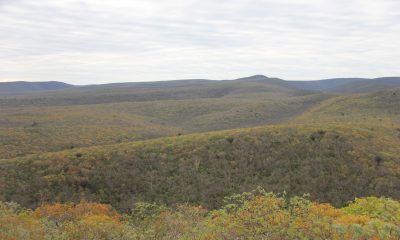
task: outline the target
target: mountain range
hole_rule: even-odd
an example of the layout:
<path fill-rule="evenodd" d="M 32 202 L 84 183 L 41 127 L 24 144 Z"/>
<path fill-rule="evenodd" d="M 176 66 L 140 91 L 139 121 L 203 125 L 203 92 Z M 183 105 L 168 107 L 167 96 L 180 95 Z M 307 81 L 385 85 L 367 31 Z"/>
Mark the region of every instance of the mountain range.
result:
<path fill-rule="evenodd" d="M 217 83 L 229 85 L 231 81 L 236 82 L 248 81 L 249 82 L 256 82 L 282 86 L 289 88 L 305 90 L 330 92 L 339 93 L 351 93 L 372 92 L 372 91 L 389 89 L 393 87 L 400 87 L 400 77 L 386 77 L 370 79 L 364 78 L 338 78 L 321 80 L 305 81 L 288 81 L 277 78 L 269 78 L 263 75 L 257 75 L 233 80 L 213 80 L 199 79 L 147 82 L 114 83 L 108 84 L 78 86 L 55 81 L 45 82 L 0 82 L 0 95 L 6 96 L 21 95 L 29 93 L 38 93 L 60 91 L 68 90 L 71 91 L 91 91 L 108 89 L 129 88 L 161 88 L 176 87 L 203 86 Z"/>
<path fill-rule="evenodd" d="M 332 79 L 317 81 L 289 81 L 258 75 L 234 80 L 218 81 L 197 79 L 191 80 L 75 86 L 55 82 L 47 83 L 0 83 L 0 158 L 0 201 L 16 202 L 26 207 L 35 207 L 52 202 L 79 202 L 85 200 L 108 203 L 122 211 L 127 211 L 135 203 L 143 201 L 171 205 L 182 203 L 200 204 L 212 209 L 221 207 L 225 196 L 250 190 L 260 186 L 268 191 L 283 192 L 289 196 L 310 194 L 311 199 L 341 207 L 356 197 L 376 195 L 400 199 L 400 78 L 356 79 Z"/>

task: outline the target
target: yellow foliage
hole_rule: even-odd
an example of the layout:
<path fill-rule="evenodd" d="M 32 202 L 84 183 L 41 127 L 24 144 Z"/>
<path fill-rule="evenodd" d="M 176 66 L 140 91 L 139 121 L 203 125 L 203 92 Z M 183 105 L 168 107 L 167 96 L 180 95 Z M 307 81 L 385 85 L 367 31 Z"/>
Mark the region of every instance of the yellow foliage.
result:
<path fill-rule="evenodd" d="M 112 210 L 111 206 L 105 204 L 93 203 L 82 201 L 80 203 L 75 205 L 71 204 L 58 204 L 58 203 L 50 205 L 45 205 L 36 209 L 34 213 L 37 218 L 41 218 L 45 217 L 51 220 L 61 222 L 66 221 L 70 221 L 84 218 L 88 216 L 98 216 L 107 217 L 117 222 L 119 221 L 121 217 L 116 211 Z"/>
<path fill-rule="evenodd" d="M 54 204 L 41 206 L 34 211 L 26 210 L 20 210 L 12 204 L 0 204 L 0 239 L 9 240 L 29 239 L 27 240 L 56 239 L 70 240 L 81 239 L 95 240 L 108 239 L 121 239 L 125 240 L 136 239 L 199 239 L 208 240 L 231 239 L 266 239 L 270 240 L 295 239 L 369 240 L 374 239 L 396 240 L 400 239 L 400 226 L 394 221 L 397 212 L 389 213 L 381 209 L 396 209 L 400 201 L 382 198 L 368 198 L 358 199 L 347 207 L 338 209 L 329 204 L 322 204 L 310 201 L 303 197 L 296 197 L 289 199 L 260 191 L 261 195 L 254 195 L 247 193 L 236 195 L 230 199 L 239 200 L 236 204 L 230 204 L 219 210 L 210 211 L 200 206 L 179 205 L 172 210 L 162 206 L 158 212 L 156 204 L 141 203 L 140 206 L 152 211 L 138 211 L 131 214 L 139 214 L 135 221 L 130 221 L 128 214 L 123 217 L 108 205 L 96 203 L 84 202 L 77 204 Z M 148 219 L 143 215 L 150 214 Z"/>

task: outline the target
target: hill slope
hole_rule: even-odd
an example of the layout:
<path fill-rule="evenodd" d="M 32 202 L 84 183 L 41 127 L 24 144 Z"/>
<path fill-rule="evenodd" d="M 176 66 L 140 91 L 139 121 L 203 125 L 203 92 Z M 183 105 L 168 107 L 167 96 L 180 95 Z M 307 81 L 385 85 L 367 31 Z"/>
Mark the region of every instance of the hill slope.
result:
<path fill-rule="evenodd" d="M 288 84 L 292 87 L 304 90 L 322 91 L 326 92 L 347 93 L 361 93 L 374 92 L 384 90 L 388 90 L 392 88 L 400 88 L 400 77 L 386 77 L 382 78 L 369 79 L 361 78 L 343 78 L 331 79 L 312 81 L 288 81 Z"/>
<path fill-rule="evenodd" d="M 179 81 L 154 82 L 146 83 L 128 83 L 97 85 L 93 85 L 78 87 L 56 92 L 10 98 L 0 98 L 0 106 L 58 106 L 77 105 L 128 102 L 158 101 L 167 100 L 181 100 L 205 98 L 239 97 L 250 94 L 254 95 L 261 93 L 284 93 L 294 95 L 305 94 L 311 92 L 296 89 L 288 85 L 285 81 L 278 79 L 268 78 L 264 76 L 257 75 L 251 77 L 228 81 L 185 80 Z"/>
<path fill-rule="evenodd" d="M 293 119 L 292 122 L 299 123 L 313 124 L 321 123 L 325 124 L 334 123 L 339 123 L 344 124 L 349 123 L 361 126 L 366 125 L 380 127 L 387 126 L 392 127 L 398 125 L 400 122 L 400 88 L 396 88 L 394 89 L 372 93 L 345 95 L 347 96 L 339 96 L 331 98 L 316 105 L 301 115 Z"/>
<path fill-rule="evenodd" d="M 268 78 L 260 76 L 234 81 L 215 82 L 191 86 L 180 86 L 161 88 L 156 87 L 134 88 L 122 88 L 87 90 L 82 91 L 76 89 L 44 95 L 0 98 L 0 106 L 2 110 L 0 114 L 0 158 L 9 158 L 34 153 L 54 151 L 85 146 L 109 144 L 189 133 L 245 127 L 283 122 L 303 112 L 321 101 L 332 96 L 329 95 L 292 89 L 286 86 L 282 80 Z"/>
<path fill-rule="evenodd" d="M 400 93 L 398 89 L 373 93 L 336 96 L 296 90 L 288 87 L 278 79 L 259 78 L 254 81 L 242 79 L 228 85 L 217 83 L 202 85 L 200 89 L 213 89 L 217 92 L 205 93 L 196 88 L 176 87 L 161 93 L 170 98 L 170 92 L 176 93 L 184 89 L 180 99 L 167 99 L 155 101 L 133 100 L 122 102 L 113 100 L 109 103 L 62 106 L 53 106 L 48 100 L 25 106 L 5 104 L 0 113 L 3 155 L 10 159 L 0 160 L 0 201 L 15 201 L 32 208 L 42 203 L 56 201 L 65 202 L 86 199 L 109 203 L 121 209 L 128 209 L 135 201 L 146 201 L 170 204 L 191 202 L 213 208 L 220 206 L 225 195 L 246 191 L 262 185 L 267 191 L 281 192 L 286 191 L 290 196 L 309 192 L 313 199 L 341 206 L 355 197 L 377 195 L 400 199 Z M 273 123 L 290 122 L 290 124 L 192 134 L 181 136 L 82 148 L 78 147 L 137 140 L 145 138 L 238 127 L 244 125 Z M 63 141 L 75 144 L 75 149 L 48 153 L 66 148 Z M 14 158 L 18 154 L 25 155 L 30 153 L 39 153 L 34 155 Z M 130 91 L 122 89 L 113 96 Z M 153 89 L 152 98 L 160 93 Z M 195 100 L 188 97 L 197 92 Z M 50 98 L 57 100 L 57 96 L 51 94 Z"/>
<path fill-rule="evenodd" d="M 400 87 L 400 77 L 387 77 L 371 79 L 361 78 L 340 78 L 310 81 L 287 81 L 276 78 L 271 78 L 261 75 L 253 75 L 255 76 L 246 77 L 228 81 L 199 79 L 180 80 L 149 82 L 137 82 L 117 83 L 93 85 L 79 86 L 75 86 L 60 82 L 10 82 L 0 83 L 0 96 L 10 96 L 23 95 L 35 93 L 45 94 L 49 91 L 53 91 L 57 90 L 57 94 L 63 94 L 65 98 L 63 102 L 58 98 L 54 104 L 62 104 L 60 105 L 73 104 L 102 103 L 109 102 L 114 96 L 114 100 L 123 101 L 142 101 L 168 99 L 180 99 L 191 96 L 197 97 L 202 96 L 198 91 L 192 92 L 193 88 L 197 90 L 203 89 L 203 96 L 210 97 L 217 95 L 226 94 L 230 92 L 220 92 L 220 88 L 231 87 L 236 84 L 241 83 L 248 83 L 252 84 L 257 83 L 268 84 L 270 90 L 280 88 L 304 90 L 343 93 L 355 93 L 372 92 L 382 90 L 387 90 L 393 87 Z M 179 88 L 186 92 L 183 96 L 181 92 L 173 92 L 173 88 Z M 81 94 L 90 95 L 80 100 L 78 99 Z M 136 95 L 133 97 L 126 96 L 127 93 Z M 212 91 L 205 94 L 204 90 Z M 38 96 L 39 99 L 44 96 Z M 213 91 L 217 88 L 217 92 Z M 117 99 L 116 95 L 120 96 Z M 78 93 L 74 95 L 70 94 Z M 178 96 L 172 96 L 178 94 Z"/>
<path fill-rule="evenodd" d="M 154 201 L 168 204 L 189 202 L 211 207 L 221 206 L 223 196 L 252 189 L 260 185 L 269 191 L 281 192 L 285 190 L 290 194 L 310 193 L 313 199 L 341 206 L 355 197 L 371 195 L 382 195 L 400 199 L 400 169 L 398 139 L 395 129 L 389 134 L 376 129 L 372 130 L 334 126 L 323 128 L 307 126 L 271 126 L 249 129 L 244 129 L 200 134 L 99 147 L 85 148 L 49 154 L 35 155 L 24 158 L 4 160 L 0 160 L 0 201 L 15 201 L 30 207 L 46 202 L 59 201 L 76 201 L 86 199 L 109 203 L 121 209 L 125 209 L 137 201 Z"/>
<path fill-rule="evenodd" d="M 19 95 L 32 93 L 39 92 L 43 92 L 57 90 L 61 90 L 68 89 L 74 87 L 73 85 L 65 84 L 67 83 L 53 81 L 45 82 L 26 82 L 20 81 L 22 82 L 0 82 L 0 95 L 12 96 L 13 95 Z"/>

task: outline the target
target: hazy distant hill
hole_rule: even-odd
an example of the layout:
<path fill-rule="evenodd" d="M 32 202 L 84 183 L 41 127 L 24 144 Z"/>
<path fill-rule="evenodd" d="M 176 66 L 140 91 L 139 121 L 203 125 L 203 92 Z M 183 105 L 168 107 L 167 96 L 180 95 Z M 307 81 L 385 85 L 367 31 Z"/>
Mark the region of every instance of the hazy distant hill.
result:
<path fill-rule="evenodd" d="M 272 79 L 262 76 L 253 77 L 229 81 L 211 81 L 197 80 L 149 83 L 133 83 L 115 84 L 111 87 L 100 88 L 82 87 L 48 93 L 14 97 L 0 98 L 0 159 L 40 152 L 54 151 L 85 146 L 99 145 L 138 140 L 189 133 L 254 126 L 266 124 L 279 123 L 300 114 L 321 101 L 331 97 L 329 94 L 294 89 L 287 86 L 285 81 L 277 79 Z"/>
<path fill-rule="evenodd" d="M 335 110 L 341 102 L 336 96 L 346 93 L 350 104 L 358 99 L 346 92 L 370 92 L 374 90 L 391 89 L 398 85 L 398 78 L 366 79 L 335 79 L 320 81 L 298 82 L 266 77 L 261 74 L 249 77 L 226 81 L 204 80 L 200 79 L 142 83 L 120 83 L 100 85 L 78 86 L 74 87 L 63 83 L 32 83 L 33 87 L 27 92 L 26 88 L 21 88 L 19 94 L 13 96 L 3 88 L 0 92 L 7 92 L 7 97 L 0 98 L 0 158 L 7 158 L 34 153 L 97 145 L 109 144 L 147 139 L 181 134 L 283 123 L 311 110 L 306 122 L 329 122 L 333 120 L 331 116 L 336 115 L 341 119 L 363 121 L 360 117 L 355 117 L 345 111 L 358 112 L 360 108 L 365 109 L 363 116 L 372 116 L 370 111 L 374 111 L 374 116 L 383 116 L 375 107 L 378 98 L 371 96 L 365 96 L 360 103 L 360 107 L 355 105 L 349 105 L 340 110 Z M 336 99 L 329 116 L 323 109 L 322 115 L 314 110 L 332 98 Z M 395 103 L 392 94 L 391 90 L 387 94 L 387 103 Z M 324 121 L 315 120 L 316 116 L 325 117 Z M 2 84 L 8 88 L 13 84 Z M 30 83 L 22 84 L 27 87 Z M 14 93 L 18 91 L 14 88 Z M 56 84 L 59 88 L 55 89 Z"/>
<path fill-rule="evenodd" d="M 82 86 L 78 88 L 81 90 L 94 90 L 105 89 L 126 88 L 158 88 L 163 87 L 167 88 L 174 87 L 179 87 L 192 86 L 203 85 L 211 82 L 214 80 L 198 79 L 186 79 L 188 80 L 183 79 L 183 80 L 158 81 L 152 82 L 132 82 L 116 83 L 102 84 Z"/>
<path fill-rule="evenodd" d="M 41 105 L 71 105 L 94 104 L 106 103 L 129 102 L 157 101 L 168 100 L 189 100 L 203 98 L 240 97 L 242 94 L 248 96 L 258 94 L 270 93 L 274 94 L 279 93 L 283 93 L 291 95 L 303 95 L 311 91 L 300 90 L 292 87 L 284 80 L 257 75 L 250 77 L 227 81 L 205 80 L 185 80 L 158 82 L 142 83 L 119 83 L 100 85 L 92 85 L 75 87 L 55 92 L 26 97 L 19 97 L 14 99 L 0 100 L 0 105 L 12 106 Z"/>
<path fill-rule="evenodd" d="M 365 93 L 369 92 L 373 92 L 391 89 L 394 88 L 399 88 L 400 86 L 400 77 L 384 77 L 386 78 L 367 79 L 363 81 L 359 82 L 353 82 L 341 85 L 337 87 L 334 91 L 340 92 L 359 93 L 365 92 Z"/>
<path fill-rule="evenodd" d="M 290 86 L 305 90 L 322 91 L 331 92 L 352 93 L 356 93 L 371 92 L 389 89 L 393 87 L 400 87 L 400 77 L 386 77 L 382 78 L 371 79 L 359 78 L 342 78 L 322 80 L 312 81 L 288 81 Z"/>
<path fill-rule="evenodd" d="M 29 82 L 20 81 L 16 82 L 0 82 L 0 95 L 19 95 L 28 93 L 39 92 L 68 89 L 73 87 L 73 85 L 68 84 L 61 82 L 54 81 L 46 82 Z"/>
<path fill-rule="evenodd" d="M 370 92 L 389 89 L 393 87 L 400 87 L 400 77 L 388 77 L 372 79 L 358 78 L 341 78 L 311 81 L 288 81 L 277 78 L 271 78 L 261 75 L 256 75 L 248 77 L 233 80 L 217 80 L 195 79 L 166 81 L 148 82 L 134 82 L 103 84 L 95 85 L 76 86 L 60 82 L 14 82 L 0 83 L 0 96 L 21 95 L 35 93 L 41 93 L 57 90 L 56 94 L 64 94 L 68 97 L 69 94 L 77 93 L 79 94 L 84 93 L 88 98 L 92 98 L 89 95 L 94 93 L 104 101 L 108 102 L 111 96 L 120 95 L 120 101 L 141 100 L 182 99 L 182 91 L 184 91 L 185 98 L 196 97 L 200 95 L 209 96 L 230 94 L 230 90 L 234 91 L 238 88 L 246 87 L 246 84 L 263 84 L 262 88 L 257 90 L 258 92 L 263 91 L 283 90 L 283 89 L 332 92 L 339 93 L 355 93 Z M 76 99 L 77 95 L 73 95 L 74 100 L 67 103 L 82 104 Z M 92 102 L 96 103 L 101 100 L 86 100 L 82 103 Z M 129 96 L 121 97 L 124 94 Z M 179 88 L 179 92 L 174 90 Z M 105 101 L 104 97 L 109 99 Z"/>

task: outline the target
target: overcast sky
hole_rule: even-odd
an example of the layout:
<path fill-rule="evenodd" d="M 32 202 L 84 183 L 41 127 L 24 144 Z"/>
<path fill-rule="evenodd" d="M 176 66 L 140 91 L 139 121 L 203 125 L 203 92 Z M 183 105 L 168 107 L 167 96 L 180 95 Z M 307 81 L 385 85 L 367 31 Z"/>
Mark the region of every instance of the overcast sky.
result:
<path fill-rule="evenodd" d="M 135 81 L 148 81 L 196 78 L 229 79 L 258 74 L 293 80 L 308 80 L 339 77 L 365 77 L 400 76 L 400 0 L 171 0 L 0 0 L 0 81 L 45 81 L 54 80 L 77 84 Z"/>

